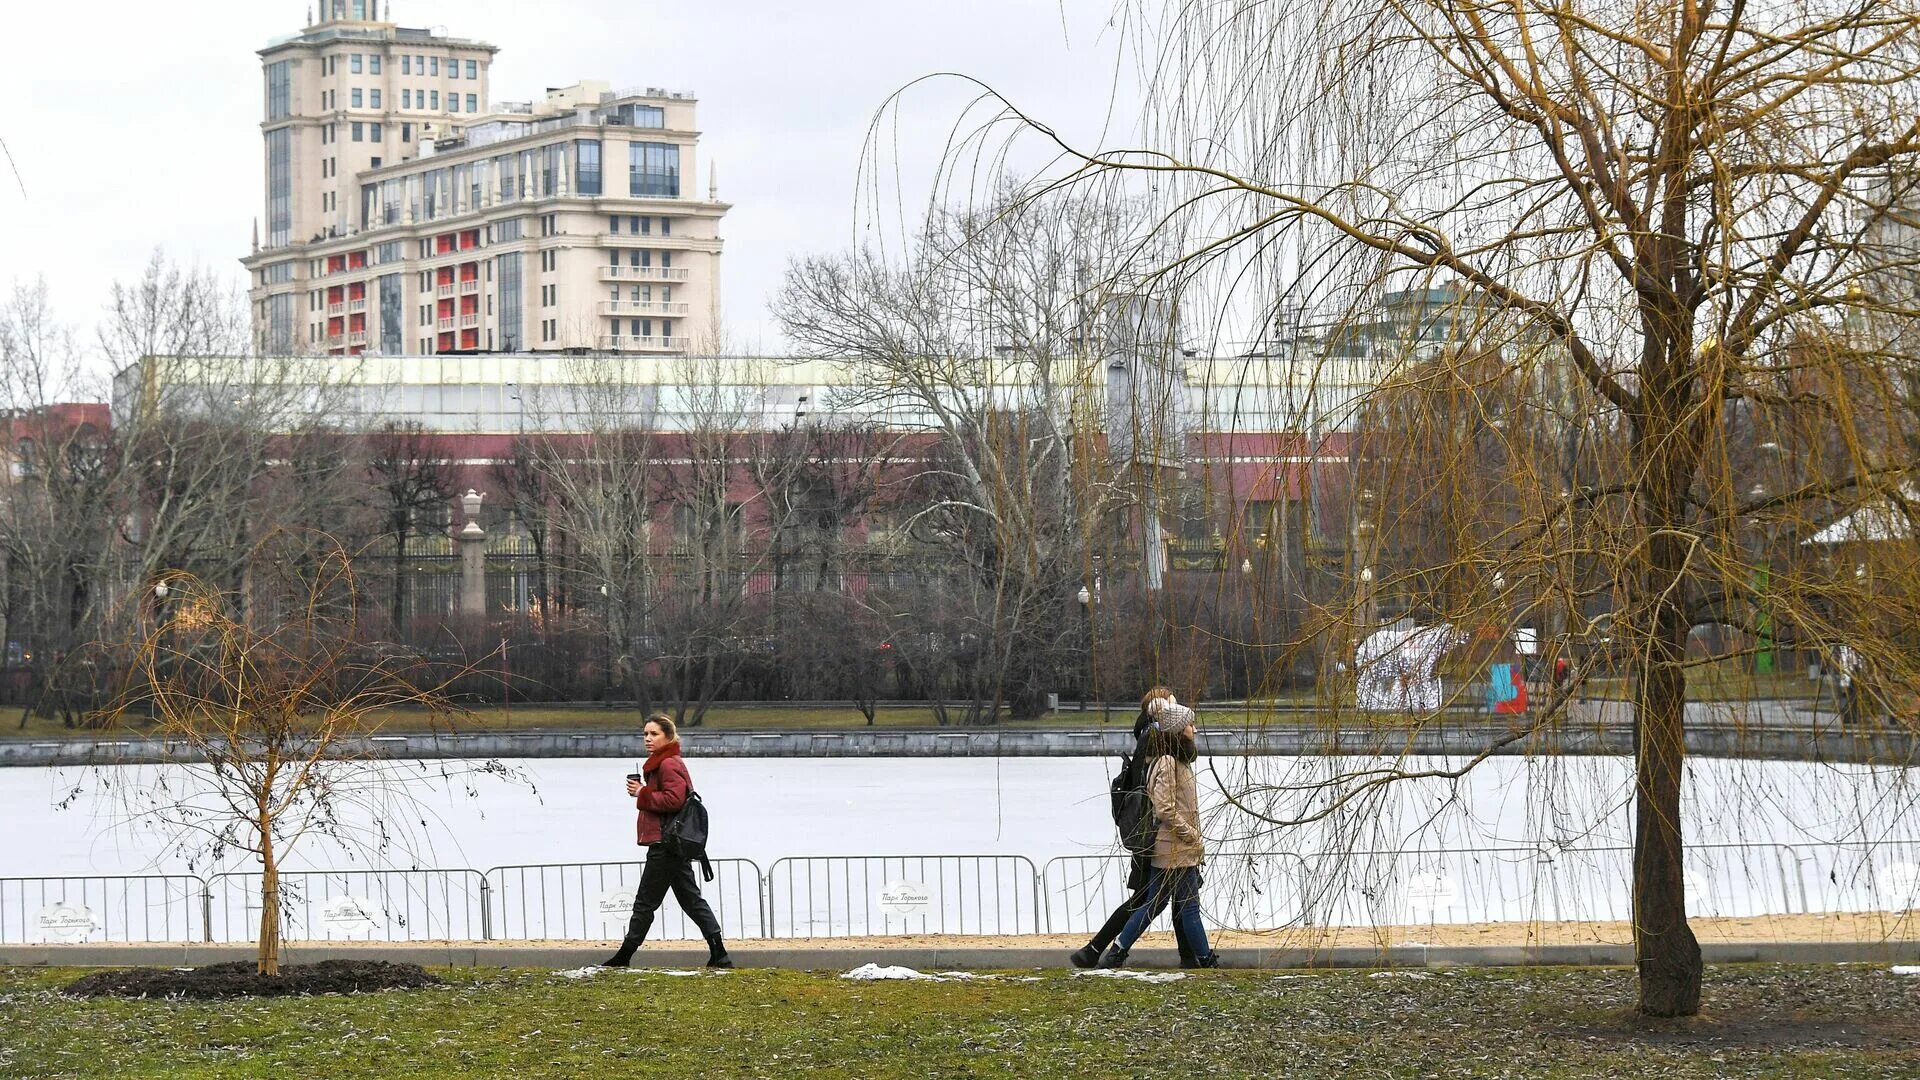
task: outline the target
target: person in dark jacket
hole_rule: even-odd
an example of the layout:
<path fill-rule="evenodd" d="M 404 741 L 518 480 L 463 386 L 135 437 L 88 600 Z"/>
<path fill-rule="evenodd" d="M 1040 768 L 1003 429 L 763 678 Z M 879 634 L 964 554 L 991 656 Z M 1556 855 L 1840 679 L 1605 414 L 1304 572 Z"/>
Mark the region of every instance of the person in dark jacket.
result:
<path fill-rule="evenodd" d="M 1145 906 L 1150 907 L 1149 922 L 1165 909 L 1172 895 L 1167 890 L 1149 891 L 1146 887 L 1151 868 L 1150 854 L 1134 854 L 1126 884 L 1131 894 L 1110 915 L 1108 920 L 1084 947 L 1070 954 L 1069 960 L 1076 968 L 1093 969 L 1136 911 Z M 1135 749 L 1133 757 L 1134 766 L 1144 778 L 1148 754 L 1147 738 L 1154 722 L 1153 705 L 1155 701 L 1175 701 L 1174 693 L 1166 687 L 1154 687 L 1143 696 L 1139 715 L 1133 727 Z M 1181 968 L 1193 968 L 1200 965 L 1183 926 L 1176 920 L 1174 930 Z"/>
<path fill-rule="evenodd" d="M 649 716 L 642 734 L 649 754 L 640 780 L 628 779 L 627 794 L 635 799 L 638 811 L 636 824 L 637 842 L 648 849 L 627 932 L 616 954 L 603 965 L 609 967 L 627 967 L 644 941 L 659 907 L 669 891 L 703 934 L 710 950 L 709 967 L 732 968 L 718 921 L 701 893 L 692 863 L 670 852 L 660 842 L 664 826 L 685 804 L 692 789 L 690 775 L 683 760 L 674 722 L 662 713 Z"/>

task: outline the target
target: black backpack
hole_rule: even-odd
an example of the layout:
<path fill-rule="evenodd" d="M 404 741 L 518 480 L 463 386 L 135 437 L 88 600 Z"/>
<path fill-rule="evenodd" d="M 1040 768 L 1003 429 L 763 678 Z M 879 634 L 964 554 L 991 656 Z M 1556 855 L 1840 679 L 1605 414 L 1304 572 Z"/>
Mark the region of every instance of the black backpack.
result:
<path fill-rule="evenodd" d="M 709 833 L 709 815 L 698 792 L 689 792 L 685 803 L 662 828 L 660 843 L 668 853 L 690 862 L 698 862 L 701 866 L 704 880 L 713 881 L 714 875 L 706 849 Z"/>
<path fill-rule="evenodd" d="M 1134 855 L 1147 855 L 1153 851 L 1158 824 L 1138 766 L 1139 752 L 1122 755 L 1121 767 L 1112 780 L 1110 788 L 1111 811 L 1122 845 Z"/>

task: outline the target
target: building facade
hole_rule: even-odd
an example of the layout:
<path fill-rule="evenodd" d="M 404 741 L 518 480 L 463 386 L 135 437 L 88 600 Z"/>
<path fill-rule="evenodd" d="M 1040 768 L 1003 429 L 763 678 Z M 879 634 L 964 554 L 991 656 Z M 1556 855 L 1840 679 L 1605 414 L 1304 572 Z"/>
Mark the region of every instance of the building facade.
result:
<path fill-rule="evenodd" d="M 265 225 L 247 258 L 256 349 L 264 354 L 409 355 L 485 352 L 608 352 L 672 355 L 715 345 L 720 299 L 721 221 L 727 209 L 710 185 L 699 199 L 696 101 L 691 95 L 654 88 L 616 91 L 604 82 L 584 81 L 527 102 L 491 102 L 490 69 L 496 46 L 381 21 L 380 0 L 323 0 L 317 23 L 263 49 Z"/>

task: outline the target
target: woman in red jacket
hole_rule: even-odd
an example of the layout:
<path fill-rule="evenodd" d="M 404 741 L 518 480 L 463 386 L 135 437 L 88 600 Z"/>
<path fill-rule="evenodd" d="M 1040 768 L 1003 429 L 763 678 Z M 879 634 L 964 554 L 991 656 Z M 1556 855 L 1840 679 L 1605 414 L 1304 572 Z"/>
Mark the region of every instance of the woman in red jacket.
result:
<path fill-rule="evenodd" d="M 649 755 L 642 771 L 643 780 L 628 779 L 626 792 L 637 801 L 637 842 L 648 849 L 627 932 L 617 953 L 604 966 L 626 968 L 647 935 L 657 910 L 669 890 L 702 933 L 710 949 L 709 967 L 728 968 L 733 966 L 724 945 L 719 923 L 702 895 L 692 864 L 660 845 L 663 827 L 686 802 L 693 786 L 682 758 L 674 722 L 663 714 L 650 715 L 642 732 Z"/>

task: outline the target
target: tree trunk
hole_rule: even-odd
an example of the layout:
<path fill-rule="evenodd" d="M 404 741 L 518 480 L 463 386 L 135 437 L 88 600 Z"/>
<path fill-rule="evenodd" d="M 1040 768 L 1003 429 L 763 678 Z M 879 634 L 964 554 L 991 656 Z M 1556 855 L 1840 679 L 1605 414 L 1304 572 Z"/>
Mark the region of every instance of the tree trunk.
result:
<path fill-rule="evenodd" d="M 1630 660 L 1635 673 L 1635 833 L 1632 889 L 1636 963 L 1639 979 L 1639 1011 L 1647 1016 L 1691 1016 L 1699 1012 L 1702 976 L 1701 949 L 1687 922 L 1681 800 L 1685 766 L 1685 656 L 1689 627 L 1684 607 L 1689 547 L 1684 537 L 1685 495 L 1692 472 L 1675 417 L 1684 415 L 1686 396 L 1651 379 L 1646 388 L 1652 414 L 1638 427 L 1634 459 L 1644 485 L 1637 501 L 1647 558 L 1639 580 L 1640 595 L 1632 599 L 1635 646 L 1644 650 Z"/>
<path fill-rule="evenodd" d="M 277 976 L 280 972 L 281 938 L 280 903 L 277 859 L 271 831 L 272 823 L 267 798 L 262 798 L 258 805 L 258 827 L 260 832 L 263 873 L 261 889 L 261 914 L 258 938 L 257 968 L 258 974 Z"/>

